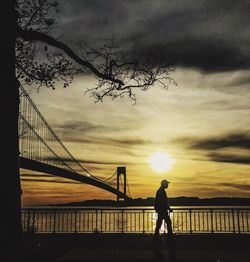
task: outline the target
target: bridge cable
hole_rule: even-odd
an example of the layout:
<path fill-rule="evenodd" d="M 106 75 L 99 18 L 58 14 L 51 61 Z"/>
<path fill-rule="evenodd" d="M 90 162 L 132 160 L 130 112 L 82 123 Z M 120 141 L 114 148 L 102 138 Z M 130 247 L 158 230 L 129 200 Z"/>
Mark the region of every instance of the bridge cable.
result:
<path fill-rule="evenodd" d="M 105 180 L 102 181 L 105 182 L 106 182 L 112 178 L 117 174 L 117 170 L 116 170 L 113 175 L 112 175 L 108 178 Z M 115 179 L 116 179 L 116 178 L 115 177 Z M 113 181 L 113 180 L 112 179 L 112 181 Z"/>
<path fill-rule="evenodd" d="M 31 117 L 32 113 L 31 109 L 32 107 L 35 112 L 35 122 L 38 119 L 44 124 L 47 129 L 43 129 L 43 135 L 45 131 L 45 133 L 52 136 L 60 145 L 63 150 L 68 154 L 73 161 L 73 163 L 77 164 L 80 168 L 90 176 L 95 179 L 107 184 L 111 183 L 116 180 L 116 178 L 112 179 L 117 173 L 117 171 L 113 172 L 115 173 L 105 180 L 103 180 L 97 177 L 92 174 L 85 168 L 80 164 L 78 160 L 76 160 L 53 130 L 45 119 L 32 100 L 27 92 L 21 84 L 22 83 L 19 83 L 19 87 L 21 91 L 23 96 L 27 99 L 25 100 L 24 100 L 26 111 L 28 110 L 28 113 Z M 57 157 L 58 160 L 71 171 L 75 173 L 76 171 L 65 162 L 44 140 L 36 131 L 32 124 L 28 122 L 21 112 L 19 114 L 22 120 L 29 128 L 35 136 L 36 137 L 45 145 L 46 152 L 50 151 L 53 155 Z M 33 123 L 33 118 L 31 118 L 31 123 L 32 121 Z M 40 143 L 39 145 L 39 152 L 40 150 Z M 30 145 L 30 142 L 27 143 Z"/>
<path fill-rule="evenodd" d="M 92 174 L 78 162 L 65 146 L 44 118 L 30 97 L 27 92 L 21 84 L 19 86 L 23 93 L 26 98 L 32 106 L 35 111 L 41 119 L 47 128 L 55 139 L 61 146 L 65 151 L 78 166 L 85 172 L 89 175 L 96 179 L 102 181 L 102 180 Z M 56 156 L 64 163 L 65 163 L 67 167 L 69 167 L 57 154 L 53 153 Z M 35 129 L 29 124 L 28 126 L 33 130 Z M 46 143 L 42 141 L 42 137 L 41 140 L 45 145 Z M 22 119 L 25 119 L 23 116 L 22 115 Z M 26 124 L 29 123 L 25 120 Z M 71 170 L 73 169 L 71 168 L 70 168 Z M 48 147 L 47 144 L 46 146 Z"/>
<path fill-rule="evenodd" d="M 75 172 L 71 167 L 67 165 L 68 164 L 64 162 L 53 150 L 53 149 L 50 148 L 43 140 L 39 135 L 28 122 L 21 113 L 19 115 L 21 118 L 25 123 L 32 131 L 43 144 L 47 147 L 50 152 L 51 150 L 51 153 L 55 155 L 64 165 L 68 167 L 71 172 Z"/>
<path fill-rule="evenodd" d="M 128 180 L 127 178 L 126 184 L 128 189 L 129 197 L 132 198 L 132 197 L 129 185 Z"/>

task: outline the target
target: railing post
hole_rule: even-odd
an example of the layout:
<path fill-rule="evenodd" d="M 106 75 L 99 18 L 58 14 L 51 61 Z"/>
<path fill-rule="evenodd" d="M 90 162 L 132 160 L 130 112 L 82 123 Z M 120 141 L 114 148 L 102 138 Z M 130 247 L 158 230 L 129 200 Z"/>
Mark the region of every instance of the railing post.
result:
<path fill-rule="evenodd" d="M 77 233 L 77 211 L 75 209 L 75 233 Z"/>
<path fill-rule="evenodd" d="M 237 208 L 236 213 L 237 211 L 237 219 L 238 231 L 239 235 L 241 233 L 240 224 L 239 214 L 239 210 Z"/>
<path fill-rule="evenodd" d="M 54 221 L 53 226 L 53 233 L 55 233 L 56 229 L 56 213 L 54 208 L 53 211 L 53 223 Z"/>
<path fill-rule="evenodd" d="M 96 232 L 98 232 L 98 212 L 96 208 L 95 212 L 96 216 Z"/>
<path fill-rule="evenodd" d="M 235 233 L 235 222 L 234 213 L 234 209 L 232 209 L 232 213 L 233 227 L 233 233 Z"/>
<path fill-rule="evenodd" d="M 246 213 L 246 220 L 247 232 L 249 233 L 250 232 L 249 228 L 248 217 L 249 212 L 247 210 Z"/>
<path fill-rule="evenodd" d="M 31 230 L 30 225 L 30 209 L 28 209 L 28 217 L 26 230 L 28 231 Z"/>
<path fill-rule="evenodd" d="M 103 222 L 102 215 L 103 213 L 101 209 L 101 219 L 100 220 L 101 224 L 101 228 L 100 232 L 102 233 L 102 220 Z"/>
<path fill-rule="evenodd" d="M 193 231 L 192 230 L 192 211 L 193 210 L 189 209 L 189 213 L 190 225 L 190 233 L 191 235 Z"/>
<path fill-rule="evenodd" d="M 32 210 L 32 226 L 34 230 L 36 230 L 35 225 L 35 211 L 37 210 L 33 209 Z"/>
<path fill-rule="evenodd" d="M 123 224 L 124 220 L 123 222 L 124 218 L 124 210 L 122 208 L 122 235 L 124 232 L 124 228 Z"/>
<path fill-rule="evenodd" d="M 213 221 L 213 209 L 210 209 L 211 219 L 211 233 L 213 234 L 214 233 L 214 229 L 213 224 L 214 224 Z"/>
<path fill-rule="evenodd" d="M 145 220 L 144 222 L 145 210 L 143 208 L 143 221 L 142 219 L 143 227 L 143 235 L 145 233 L 145 229 L 144 224 Z"/>

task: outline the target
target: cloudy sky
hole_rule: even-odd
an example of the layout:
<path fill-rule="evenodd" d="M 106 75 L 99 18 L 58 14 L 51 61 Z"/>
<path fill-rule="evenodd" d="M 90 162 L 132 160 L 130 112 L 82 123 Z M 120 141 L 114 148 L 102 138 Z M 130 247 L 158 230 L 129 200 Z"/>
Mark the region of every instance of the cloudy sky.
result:
<path fill-rule="evenodd" d="M 31 89 L 31 97 L 46 119 L 73 155 L 96 176 L 107 178 L 115 172 L 116 166 L 126 165 L 132 197 L 144 197 L 153 196 L 162 178 L 166 178 L 171 181 L 169 189 L 169 196 L 189 196 L 208 197 L 221 196 L 250 197 L 250 80 L 250 26 L 250 1 L 206 1 L 202 0 L 122 1 L 116 0 L 100 1 L 61 0 L 56 26 L 52 34 L 56 36 L 63 35 L 63 41 L 76 50 L 80 40 L 96 47 L 101 46 L 107 38 L 114 36 L 118 39 L 122 49 L 129 54 L 135 51 L 141 56 L 160 57 L 172 62 L 177 68 L 172 75 L 178 85 L 169 87 L 168 92 L 156 86 L 146 92 L 137 92 L 137 102 L 134 106 L 132 101 L 125 97 L 114 101 L 107 99 L 102 103 L 95 103 L 94 99 L 88 95 L 84 95 L 85 89 L 96 86 L 96 80 L 91 74 L 77 75 L 70 87 L 63 89 L 60 84 L 55 90 L 44 88 L 37 92 Z M 111 194 L 97 188 L 42 174 L 35 174 L 22 169 L 23 204 L 41 204 L 67 202 L 97 198 L 115 199 Z M 158 173 L 149 165 L 149 158 L 157 151 L 166 152 L 175 162 L 168 172 Z"/>

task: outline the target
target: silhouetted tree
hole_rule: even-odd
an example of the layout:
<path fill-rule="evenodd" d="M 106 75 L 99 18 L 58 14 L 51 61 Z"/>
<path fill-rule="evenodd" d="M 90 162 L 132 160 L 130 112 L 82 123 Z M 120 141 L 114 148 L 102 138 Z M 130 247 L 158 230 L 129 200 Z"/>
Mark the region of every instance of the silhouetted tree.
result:
<path fill-rule="evenodd" d="M 1 46 L 8 58 L 1 60 L 2 70 L 2 80 L 6 85 L 3 99 L 7 102 L 4 106 L 4 114 L 3 119 L 4 127 L 2 137 L 9 145 L 3 149 L 4 154 L 2 170 L 7 170 L 3 174 L 6 183 L 1 183 L 1 190 L 2 210 L 0 223 L 3 229 L 1 236 L 1 248 L 12 248 L 17 251 L 23 247 L 21 220 L 21 191 L 19 169 L 18 126 L 19 104 L 19 84 L 43 86 L 54 88 L 57 81 L 63 80 L 63 86 L 67 87 L 72 81 L 74 75 L 89 71 L 97 78 L 97 84 L 95 88 L 87 91 L 98 101 L 102 101 L 106 97 L 117 98 L 127 95 L 130 99 L 136 100 L 134 90 L 138 89 L 145 91 L 156 84 L 166 89 L 174 81 L 168 74 L 175 69 L 168 62 L 156 60 L 152 57 L 141 58 L 136 54 L 131 55 L 121 52 L 112 39 L 106 42 L 103 47 L 98 49 L 79 44 L 77 52 L 63 42 L 63 39 L 52 36 L 52 29 L 55 23 L 58 4 L 55 0 L 9 0 L 3 4 L 7 14 L 6 23 L 9 33 L 1 42 Z"/>

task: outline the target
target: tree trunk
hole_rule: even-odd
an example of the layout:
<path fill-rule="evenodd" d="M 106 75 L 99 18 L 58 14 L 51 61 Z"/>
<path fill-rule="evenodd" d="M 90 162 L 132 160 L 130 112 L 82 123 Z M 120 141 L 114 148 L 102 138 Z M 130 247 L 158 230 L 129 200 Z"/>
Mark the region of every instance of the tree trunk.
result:
<path fill-rule="evenodd" d="M 2 33 L 8 30 L 8 34 L 2 35 L 1 40 L 1 51 L 3 55 L 0 60 L 1 68 L 2 95 L 1 106 L 2 117 L 1 132 L 2 145 L 1 170 L 0 195 L 1 202 L 2 200 L 1 206 L 0 225 L 1 229 L 0 234 L 0 248 L 13 254 L 17 254 L 23 249 L 23 241 L 21 221 L 21 191 L 19 169 L 18 129 L 19 97 L 18 83 L 15 74 L 15 44 L 17 32 L 17 12 L 15 12 L 15 0 L 8 0 L 1 4 L 2 8 L 2 17 L 4 12 L 6 14 L 4 24 L 1 23 L 5 29 Z"/>

